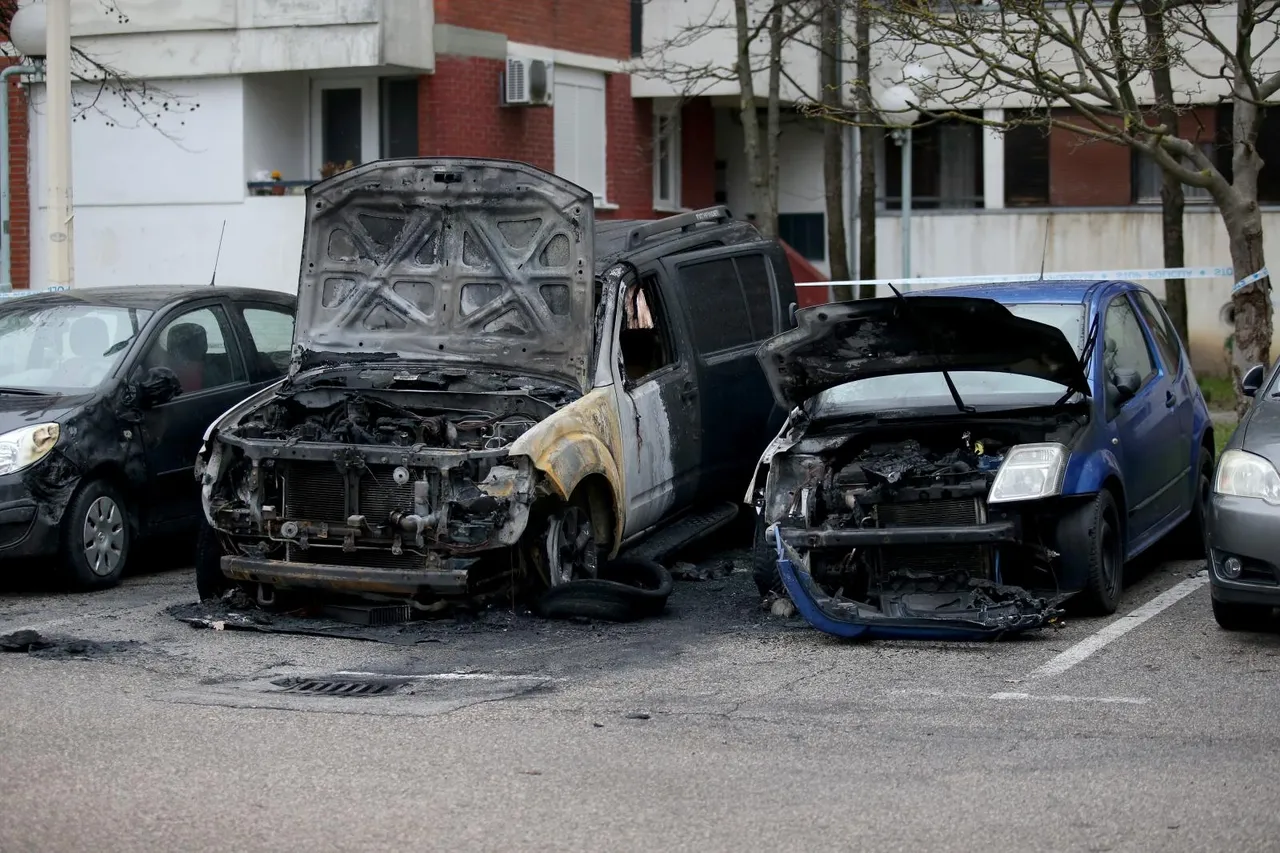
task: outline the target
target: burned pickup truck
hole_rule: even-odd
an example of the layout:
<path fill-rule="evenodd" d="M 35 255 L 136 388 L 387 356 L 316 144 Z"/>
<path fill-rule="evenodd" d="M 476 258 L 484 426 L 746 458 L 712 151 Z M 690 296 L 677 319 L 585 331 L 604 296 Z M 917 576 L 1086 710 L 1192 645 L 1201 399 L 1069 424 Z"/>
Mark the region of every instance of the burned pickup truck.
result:
<path fill-rule="evenodd" d="M 795 290 L 781 247 L 718 207 L 661 220 L 595 223 L 592 193 L 523 163 L 475 159 L 407 159 L 369 163 L 315 185 L 308 192 L 297 327 L 289 374 L 283 382 L 239 404 L 210 427 L 198 464 L 208 528 L 197 567 L 202 598 L 238 584 L 270 602 L 277 589 L 314 589 L 435 606 L 453 596 L 476 597 L 517 586 L 543 588 L 596 577 L 605 561 L 655 531 L 690 533 L 732 519 L 752 463 L 783 421 L 753 351 L 783 327 Z"/>
<path fill-rule="evenodd" d="M 1126 561 L 1181 525 L 1199 552 L 1213 445 L 1207 410 L 1166 316 L 1149 292 L 1125 282 L 1068 282 L 972 288 L 820 306 L 798 312 L 798 326 L 763 345 L 759 356 L 780 403 L 793 409 L 788 423 L 763 455 L 750 495 L 767 530 L 758 546 L 757 581 L 765 593 L 781 584 L 806 619 L 824 631 L 848 637 L 982 638 L 1038 628 L 1055 619 L 1066 599 L 1077 594 L 1094 613 L 1115 611 Z"/>

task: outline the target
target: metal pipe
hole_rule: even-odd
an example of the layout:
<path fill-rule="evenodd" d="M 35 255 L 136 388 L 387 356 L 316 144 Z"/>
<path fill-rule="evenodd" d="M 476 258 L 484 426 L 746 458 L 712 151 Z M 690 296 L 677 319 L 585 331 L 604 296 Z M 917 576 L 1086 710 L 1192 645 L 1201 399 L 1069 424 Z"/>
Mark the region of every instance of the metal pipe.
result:
<path fill-rule="evenodd" d="M 49 285 L 71 287 L 74 281 L 74 211 L 72 203 L 71 148 L 72 85 L 70 23 L 70 0 L 46 0 L 47 52 L 46 67 L 47 115 L 47 166 L 48 216 L 46 221 Z"/>
<path fill-rule="evenodd" d="M 0 292 L 12 291 L 12 256 L 10 219 L 11 209 L 10 186 L 9 112 L 10 104 L 8 81 L 11 76 L 38 73 L 39 67 L 32 65 L 12 65 L 0 71 L 0 88 L 3 92 L 4 101 L 0 108 Z"/>
<path fill-rule="evenodd" d="M 902 172 L 901 237 L 903 290 L 909 291 L 911 287 L 909 281 L 912 275 L 911 264 L 911 221 L 913 188 L 912 187 L 912 129 L 909 125 L 902 131 Z"/>

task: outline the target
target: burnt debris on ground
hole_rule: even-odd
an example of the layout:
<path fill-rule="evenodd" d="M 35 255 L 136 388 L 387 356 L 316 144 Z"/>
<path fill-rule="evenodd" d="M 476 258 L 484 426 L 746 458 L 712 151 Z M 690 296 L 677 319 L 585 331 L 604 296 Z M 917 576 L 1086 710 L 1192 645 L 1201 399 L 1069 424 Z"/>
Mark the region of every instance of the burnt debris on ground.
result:
<path fill-rule="evenodd" d="M 94 658 L 134 650 L 142 645 L 137 641 L 95 641 L 81 638 L 46 636 L 34 630 L 19 630 L 0 637 L 0 652 L 15 653 L 25 653 L 33 656 L 47 658 Z"/>

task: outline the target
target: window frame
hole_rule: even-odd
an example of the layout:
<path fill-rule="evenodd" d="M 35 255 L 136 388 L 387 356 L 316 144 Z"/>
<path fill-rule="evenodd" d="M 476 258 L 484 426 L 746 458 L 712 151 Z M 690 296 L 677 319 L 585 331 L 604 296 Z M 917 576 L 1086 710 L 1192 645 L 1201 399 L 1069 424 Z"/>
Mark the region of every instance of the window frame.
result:
<path fill-rule="evenodd" d="M 421 138 L 417 124 L 419 99 L 421 95 L 419 77 L 405 75 L 389 75 L 377 78 L 377 91 L 378 97 L 376 106 L 378 130 L 378 150 L 380 158 L 388 158 L 394 156 L 387 150 L 391 140 L 390 125 L 390 106 L 391 100 L 387 95 L 389 87 L 395 83 L 413 83 L 415 90 L 415 113 L 414 150 L 413 154 L 399 156 L 417 156 L 421 148 Z"/>
<path fill-rule="evenodd" d="M 1131 159 L 1132 191 L 1133 203 L 1137 205 L 1153 205 L 1162 203 L 1160 187 L 1163 181 L 1163 169 L 1148 155 L 1134 148 Z M 1183 184 L 1184 203 L 1198 205 L 1212 203 L 1212 198 L 1207 189 Z M 1215 146 L 1213 141 L 1196 143 L 1201 151 L 1213 162 L 1217 160 Z M 1143 176 L 1149 169 L 1154 173 L 1156 189 L 1154 194 L 1142 194 L 1144 180 L 1152 180 L 1151 176 Z M 1194 171 L 1199 171 L 1189 160 L 1184 160 L 1185 166 Z"/>
<path fill-rule="evenodd" d="M 161 406 L 199 397 L 206 394 L 218 393 L 235 386 L 250 384 L 250 373 L 244 356 L 236 327 L 226 303 L 220 300 L 175 306 L 156 322 L 151 335 L 141 348 L 129 374 L 139 374 L 139 380 L 145 374 L 154 349 L 159 346 L 170 328 L 183 318 L 202 310 L 211 310 L 222 335 L 228 358 L 232 368 L 233 378 L 228 383 L 203 387 L 194 391 L 184 391 Z M 239 378 L 233 377 L 237 367 L 240 373 Z"/>
<path fill-rule="evenodd" d="M 608 207 L 608 160 L 607 156 L 608 126 L 607 112 L 608 104 L 608 75 L 602 72 L 580 67 L 556 64 L 552 83 L 554 104 L 553 117 L 553 156 L 556 174 L 593 192 L 596 207 Z M 598 140 L 600 161 L 599 187 L 589 186 L 580 170 L 573 167 L 582 161 L 578 145 L 583 114 L 575 96 L 572 108 L 565 101 L 565 96 L 561 91 L 562 86 L 567 89 L 599 91 L 601 103 Z M 570 135 L 574 140 L 572 151 L 562 152 L 560 144 L 563 140 L 561 121 L 573 121 L 573 131 Z M 593 127 L 587 138 L 596 138 Z"/>
<path fill-rule="evenodd" d="M 297 329 L 297 314 L 287 306 L 272 302 L 254 301 L 236 301 L 235 312 L 240 327 L 240 331 L 244 336 L 244 344 L 241 348 L 247 362 L 250 347 L 254 355 L 260 357 L 264 355 L 255 336 L 247 312 L 252 311 L 264 311 L 283 315 L 289 319 L 291 326 L 291 332 L 289 344 L 286 354 L 291 356 L 293 342 Z M 287 366 L 278 375 L 258 376 L 258 370 L 247 369 L 251 382 L 273 381 L 284 377 L 288 370 Z M 246 364 L 246 368 L 251 368 L 251 365 Z"/>
<path fill-rule="evenodd" d="M 653 209 L 665 211 L 682 211 L 681 185 L 682 181 L 682 134 L 681 111 L 677 103 L 664 103 L 655 98 L 653 105 Z M 664 153 L 668 158 L 670 186 L 669 194 L 664 195 L 661 188 L 660 169 Z"/>
<path fill-rule="evenodd" d="M 681 346 L 673 325 L 672 314 L 667 305 L 668 300 L 661 292 L 661 277 L 655 269 L 644 269 L 623 280 L 617 304 L 616 332 L 617 368 L 625 390 L 631 390 L 661 378 L 667 373 L 680 369 L 684 361 Z M 628 293 L 633 287 L 638 288 L 644 295 L 655 328 L 668 351 L 669 361 L 636 379 L 631 379 L 628 375 L 625 354 L 621 345 L 622 333 L 627 329 L 626 301 Z"/>
<path fill-rule="evenodd" d="M 375 76 L 364 77 L 330 78 L 311 78 L 309 125 L 310 149 L 308 174 L 319 179 L 324 162 L 323 141 L 324 132 L 323 115 L 323 93 L 328 90 L 343 89 L 358 89 L 361 94 L 361 144 L 362 160 L 357 166 L 380 158 L 380 78 Z"/>
<path fill-rule="evenodd" d="M 1111 298 L 1105 307 L 1101 326 L 1102 348 L 1099 363 L 1104 390 L 1111 385 L 1111 376 L 1106 361 L 1106 345 L 1107 325 L 1112 311 L 1121 306 L 1129 311 L 1136 324 L 1151 366 L 1149 372 L 1143 376 L 1137 392 L 1131 397 L 1113 408 L 1111 394 L 1104 395 L 1107 402 L 1108 420 L 1113 420 L 1130 401 L 1139 397 L 1160 374 L 1159 359 L 1142 321 L 1139 310 L 1125 291 Z"/>
<path fill-rule="evenodd" d="M 1135 290 L 1134 294 L 1138 312 L 1146 319 L 1146 324 L 1150 329 L 1150 336 L 1163 362 L 1166 354 L 1157 335 L 1157 326 L 1168 337 L 1174 350 L 1171 363 L 1164 366 L 1169 376 L 1175 376 L 1180 373 L 1184 360 L 1182 342 L 1166 312 L 1158 299 L 1147 290 Z"/>
<path fill-rule="evenodd" d="M 800 212 L 778 213 L 778 238 L 788 245 L 808 261 L 822 263 L 827 263 L 829 250 L 826 232 L 827 228 L 826 215 L 824 211 L 804 211 Z M 806 253 L 803 248 L 791 240 L 786 240 L 783 235 L 784 230 L 791 231 L 782 227 L 784 222 L 795 223 L 796 219 L 784 219 L 784 217 L 817 217 L 819 233 L 818 245 L 821 249 L 821 256 L 814 256 Z"/>

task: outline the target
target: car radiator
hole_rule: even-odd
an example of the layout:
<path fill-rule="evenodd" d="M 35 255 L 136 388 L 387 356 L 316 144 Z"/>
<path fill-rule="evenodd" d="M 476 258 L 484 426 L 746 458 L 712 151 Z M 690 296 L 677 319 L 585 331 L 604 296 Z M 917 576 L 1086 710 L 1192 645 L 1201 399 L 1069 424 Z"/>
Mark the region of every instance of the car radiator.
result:
<path fill-rule="evenodd" d="M 882 571 L 911 570 L 936 573 L 960 569 L 969 572 L 973 576 L 988 577 L 990 563 L 990 548 L 980 545 L 915 545 L 911 546 L 887 546 L 879 549 L 879 563 Z M 879 504 L 876 509 L 878 526 L 884 528 L 941 525 L 973 525 L 983 523 L 986 518 L 985 502 L 978 498 L 965 498 Z"/>
<path fill-rule="evenodd" d="M 359 473 L 358 486 L 352 500 L 349 496 L 347 478 L 331 463 L 291 463 L 284 473 L 284 519 L 345 526 L 348 516 L 362 514 L 370 525 L 385 524 L 392 510 L 413 511 L 413 483 L 395 484 L 392 475 L 394 466 L 373 466 Z M 335 536 L 324 540 L 311 536 L 307 549 L 290 542 L 287 548 L 287 559 L 294 562 L 374 568 L 419 569 L 424 566 L 423 557 L 406 551 L 399 555 L 393 554 L 389 543 L 378 547 L 359 547 L 353 552 L 343 552 L 341 537 Z"/>

